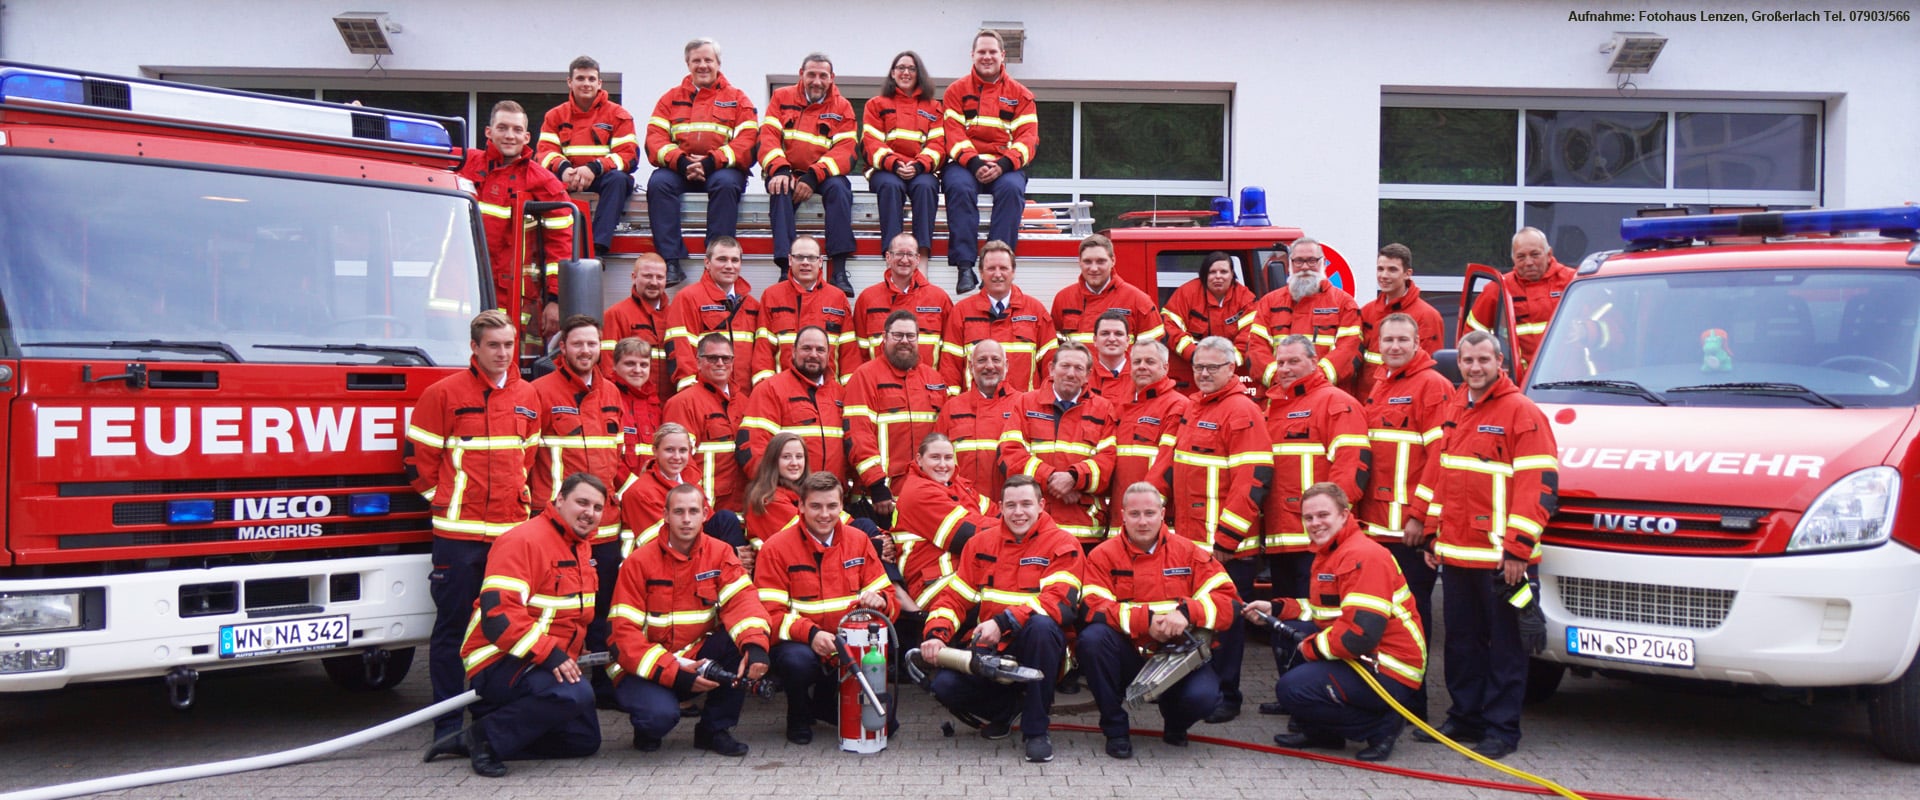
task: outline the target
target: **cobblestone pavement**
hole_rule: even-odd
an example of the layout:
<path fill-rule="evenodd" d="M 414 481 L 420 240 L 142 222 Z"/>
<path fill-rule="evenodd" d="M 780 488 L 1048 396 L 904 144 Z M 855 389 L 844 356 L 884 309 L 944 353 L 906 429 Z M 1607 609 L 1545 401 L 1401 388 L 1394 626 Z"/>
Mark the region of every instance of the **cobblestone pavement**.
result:
<path fill-rule="evenodd" d="M 635 753 L 623 714 L 600 712 L 606 742 L 600 755 L 582 761 L 516 762 L 506 779 L 474 777 L 463 759 L 420 764 L 426 726 L 321 760 L 267 771 L 143 788 L 125 793 L 133 797 L 351 798 L 630 797 L 756 796 L 841 798 L 915 795 L 928 797 L 1383 798 L 1468 798 L 1514 796 L 1497 790 L 1440 784 L 1345 766 L 1203 744 L 1177 750 L 1147 736 L 1135 736 L 1136 757 L 1123 763 L 1104 756 L 1099 734 L 1055 732 L 1056 761 L 1041 766 L 1021 762 L 1018 735 L 997 743 L 980 740 L 964 727 L 953 739 L 941 736 L 945 715 L 923 691 L 909 687 L 901 705 L 902 729 L 885 753 L 866 757 L 840 753 L 824 725 L 810 747 L 791 746 L 782 738 L 783 701 L 750 700 L 738 736 L 754 748 L 743 760 L 692 750 L 690 721 L 675 729 L 660 753 Z M 1568 677 L 1554 699 L 1528 709 L 1522 749 L 1504 762 L 1583 791 L 1691 798 L 1912 797 L 1920 767 L 1880 759 L 1868 745 L 1864 705 L 1841 698 L 1764 698 L 1755 693 L 1679 691 L 1602 678 Z M 360 729 L 427 705 L 429 693 L 422 663 L 406 681 L 392 693 L 351 694 L 335 689 L 316 665 L 288 665 L 206 675 L 194 710 L 182 714 L 166 708 L 158 681 L 82 687 L 59 693 L 0 698 L 0 792 L 293 748 Z M 1250 648 L 1248 712 L 1229 725 L 1203 726 L 1194 733 L 1265 744 L 1285 719 L 1254 714 L 1253 704 L 1269 694 L 1273 669 L 1261 648 Z M 1481 778 L 1505 779 L 1436 744 L 1414 743 L 1403 736 L 1391 766 Z M 1055 723 L 1096 724 L 1089 694 L 1059 696 Z M 1136 727 L 1153 728 L 1159 721 L 1153 713 L 1135 716 Z M 1444 704 L 1444 692 L 1435 693 L 1436 714 Z"/>

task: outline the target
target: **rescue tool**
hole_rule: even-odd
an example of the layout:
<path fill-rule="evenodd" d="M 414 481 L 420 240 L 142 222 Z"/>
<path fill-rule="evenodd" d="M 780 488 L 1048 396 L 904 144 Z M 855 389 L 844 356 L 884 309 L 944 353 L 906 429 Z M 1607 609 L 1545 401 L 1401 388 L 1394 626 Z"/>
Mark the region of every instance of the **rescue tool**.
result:
<path fill-rule="evenodd" d="M 1147 660 L 1126 691 L 1123 703 L 1137 711 L 1156 701 L 1168 690 L 1211 659 L 1212 631 L 1190 628 L 1181 636 L 1161 644 Z"/>

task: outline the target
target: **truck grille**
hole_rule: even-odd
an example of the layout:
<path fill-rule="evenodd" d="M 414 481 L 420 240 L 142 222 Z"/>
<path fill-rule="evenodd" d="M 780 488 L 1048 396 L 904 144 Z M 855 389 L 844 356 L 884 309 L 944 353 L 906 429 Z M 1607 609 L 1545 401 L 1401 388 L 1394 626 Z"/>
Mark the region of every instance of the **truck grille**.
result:
<path fill-rule="evenodd" d="M 1563 498 L 1562 505 L 1550 519 L 1543 540 L 1549 544 L 1615 551 L 1699 555 L 1747 555 L 1759 553 L 1765 535 L 1770 511 L 1758 508 L 1583 498 Z M 1624 518 L 1639 520 L 1668 518 L 1674 523 L 1671 532 L 1641 530 L 1631 531 L 1604 523 Z"/>
<path fill-rule="evenodd" d="M 1590 619 L 1706 630 L 1717 628 L 1724 620 L 1738 592 L 1727 590 L 1622 582 L 1562 576 L 1556 578 L 1560 603 L 1573 615 Z"/>

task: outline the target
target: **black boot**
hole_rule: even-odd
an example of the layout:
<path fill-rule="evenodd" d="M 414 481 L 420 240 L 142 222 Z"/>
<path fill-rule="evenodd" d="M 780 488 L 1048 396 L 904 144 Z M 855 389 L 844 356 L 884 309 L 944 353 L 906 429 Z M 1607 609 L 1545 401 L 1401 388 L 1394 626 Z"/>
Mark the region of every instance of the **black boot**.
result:
<path fill-rule="evenodd" d="M 666 279 L 666 285 L 670 287 L 675 286 L 686 280 L 678 259 L 666 259 L 666 266 L 667 270 Z"/>
<path fill-rule="evenodd" d="M 957 268 L 956 294 L 965 294 L 973 291 L 980 286 L 980 281 L 972 265 L 961 265 Z"/>
<path fill-rule="evenodd" d="M 483 777 L 494 778 L 502 777 L 508 773 L 508 767 L 496 756 L 479 725 L 475 724 L 466 729 L 463 736 L 464 743 L 469 751 L 471 767 L 474 773 Z"/>
<path fill-rule="evenodd" d="M 840 289 L 848 298 L 853 298 L 856 293 L 851 284 L 847 271 L 847 255 L 837 255 L 830 257 L 829 270 L 829 281 L 834 287 Z"/>

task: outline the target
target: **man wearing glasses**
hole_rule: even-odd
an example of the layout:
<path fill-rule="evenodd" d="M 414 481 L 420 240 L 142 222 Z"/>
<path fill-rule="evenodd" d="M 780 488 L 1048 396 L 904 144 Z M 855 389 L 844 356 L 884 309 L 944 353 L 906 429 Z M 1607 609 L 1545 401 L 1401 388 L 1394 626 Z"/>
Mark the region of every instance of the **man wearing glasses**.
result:
<path fill-rule="evenodd" d="M 797 332 L 804 327 L 816 326 L 826 333 L 828 344 L 827 373 L 838 383 L 843 373 L 837 366 L 842 350 L 858 349 L 850 302 L 841 293 L 821 290 L 827 285 L 822 279 L 823 260 L 819 242 L 809 235 L 801 235 L 792 243 L 787 278 L 765 289 L 760 296 L 761 323 L 752 352 L 752 382 L 754 386 L 794 366 L 793 350 Z"/>
<path fill-rule="evenodd" d="M 917 344 L 921 330 L 913 312 L 898 309 L 887 316 L 881 339 L 882 357 L 862 365 L 848 380 L 843 413 L 849 450 L 857 486 L 865 491 L 883 522 L 892 519 L 894 485 L 906 475 L 920 441 L 934 431 L 938 412 L 947 395 L 947 385 L 929 365 L 922 361 Z"/>
<path fill-rule="evenodd" d="M 923 270 L 924 260 L 916 240 L 911 233 L 900 233 L 890 241 L 885 252 L 886 270 L 880 281 L 861 292 L 854 306 L 855 327 L 864 351 L 853 355 L 854 363 L 842 363 L 842 375 L 849 375 L 863 361 L 880 357 L 883 331 L 895 312 L 905 311 L 913 315 L 917 323 L 918 362 L 937 373 L 942 349 L 942 335 L 953 303 L 946 291 L 930 283 Z"/>
<path fill-rule="evenodd" d="M 734 346 L 723 334 L 710 333 L 701 338 L 698 348 L 698 382 L 681 390 L 665 403 L 662 414 L 663 421 L 682 425 L 694 438 L 694 465 L 700 473 L 702 486 L 712 508 L 740 512 L 744 509 L 745 471 L 736 456 L 736 431 L 740 430 L 748 397 L 732 390 L 731 379 L 736 372 Z"/>
<path fill-rule="evenodd" d="M 1275 383 L 1274 348 L 1281 338 L 1295 334 L 1309 337 L 1320 354 L 1317 365 L 1329 381 L 1352 396 L 1357 391 L 1359 368 L 1362 361 L 1362 322 L 1357 302 L 1346 291 L 1332 285 L 1325 275 L 1326 260 L 1320 243 L 1304 236 L 1293 243 L 1289 255 L 1289 278 L 1286 285 L 1275 289 L 1259 300 L 1253 312 L 1241 318 L 1239 338 L 1241 347 L 1249 356 L 1254 378 L 1264 387 Z"/>

